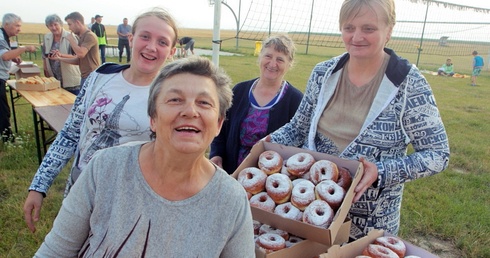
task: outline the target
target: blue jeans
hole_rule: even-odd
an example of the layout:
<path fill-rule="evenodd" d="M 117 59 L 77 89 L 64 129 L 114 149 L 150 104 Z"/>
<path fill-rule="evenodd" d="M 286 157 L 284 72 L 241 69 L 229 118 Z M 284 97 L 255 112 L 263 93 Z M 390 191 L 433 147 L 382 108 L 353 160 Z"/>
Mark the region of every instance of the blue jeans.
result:
<path fill-rule="evenodd" d="M 101 58 L 101 62 L 102 64 L 106 62 L 105 54 L 106 46 L 107 45 L 99 45 L 100 54 Z"/>

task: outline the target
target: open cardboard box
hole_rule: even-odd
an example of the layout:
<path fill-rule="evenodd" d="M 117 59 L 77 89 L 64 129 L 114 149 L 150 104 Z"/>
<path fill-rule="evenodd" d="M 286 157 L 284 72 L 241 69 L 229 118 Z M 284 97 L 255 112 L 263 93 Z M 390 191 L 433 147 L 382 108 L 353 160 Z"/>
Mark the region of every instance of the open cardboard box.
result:
<path fill-rule="evenodd" d="M 327 245 L 306 239 L 290 247 L 271 253 L 267 254 L 260 248 L 256 247 L 255 252 L 257 258 L 294 258 L 303 257 L 308 258 L 315 257 L 326 252 L 331 245 Z M 321 229 L 302 222 L 294 221 L 278 216 L 278 218 L 270 218 L 271 213 L 251 206 L 253 219 L 265 224 L 267 224 L 279 229 L 285 230 L 292 234 L 297 235 L 284 228 L 288 228 L 288 224 L 293 222 L 295 223 L 294 227 L 302 228 L 305 224 L 310 228 Z M 351 223 L 350 219 L 346 219 L 344 223 L 341 224 L 334 242 L 334 244 L 340 244 L 348 241 Z"/>
<path fill-rule="evenodd" d="M 16 75 L 16 79 L 31 77 L 38 76 L 40 75 L 40 71 L 39 67 L 35 64 L 31 63 L 22 63 L 11 67 L 10 72 Z"/>
<path fill-rule="evenodd" d="M 42 84 L 33 84 L 19 83 L 17 80 L 15 83 L 15 89 L 19 90 L 34 91 L 45 91 L 57 89 L 61 87 L 60 81 L 50 82 L 46 82 Z"/>
<path fill-rule="evenodd" d="M 320 254 L 320 258 L 353 258 L 358 255 L 362 254 L 362 252 L 369 244 L 373 243 L 375 239 L 381 236 L 394 236 L 382 230 L 372 230 L 364 237 L 343 246 L 335 245 L 328 249 L 328 252 L 321 255 Z M 406 252 L 405 256 L 411 255 L 415 255 L 424 258 L 438 258 L 439 256 L 433 254 L 404 240 L 400 239 L 405 243 L 406 247 Z"/>
<path fill-rule="evenodd" d="M 250 153 L 232 175 L 237 178 L 239 172 L 247 167 L 257 167 L 259 154 L 267 150 L 273 150 L 279 153 L 285 160 L 298 152 L 307 152 L 313 155 L 316 160 L 326 159 L 335 163 L 339 166 L 345 167 L 350 171 L 353 178 L 353 182 L 347 192 L 343 202 L 336 214 L 330 227 L 326 229 L 314 226 L 306 223 L 284 218 L 276 214 L 272 213 L 252 207 L 252 213 L 254 218 L 265 224 L 281 229 L 298 236 L 324 245 L 329 247 L 335 244 L 339 244 L 348 241 L 350 226 L 350 220 L 346 219 L 354 197 L 354 189 L 362 177 L 363 171 L 362 163 L 354 160 L 348 160 L 326 154 L 315 152 L 309 150 L 293 147 L 286 146 L 269 142 L 259 141 L 252 149 Z"/>

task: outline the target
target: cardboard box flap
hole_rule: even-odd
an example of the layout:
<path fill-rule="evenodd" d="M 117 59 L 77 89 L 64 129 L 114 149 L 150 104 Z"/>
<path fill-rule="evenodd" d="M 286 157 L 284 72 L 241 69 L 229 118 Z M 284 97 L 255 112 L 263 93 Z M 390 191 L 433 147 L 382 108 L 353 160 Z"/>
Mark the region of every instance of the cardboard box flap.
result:
<path fill-rule="evenodd" d="M 22 73 L 27 74 L 36 73 L 36 74 L 40 72 L 40 69 L 36 66 L 34 67 L 21 67 L 19 68 Z"/>
<path fill-rule="evenodd" d="M 237 178 L 239 172 L 247 167 L 253 166 L 257 166 L 259 155 L 266 150 L 273 150 L 281 154 L 284 160 L 299 152 L 307 152 L 313 155 L 317 160 L 326 159 L 332 161 L 338 165 L 347 168 L 353 176 L 351 187 L 347 191 L 342 204 L 335 214 L 333 222 L 328 229 L 318 227 L 302 222 L 284 218 L 276 214 L 272 213 L 252 207 L 253 216 L 259 216 L 261 222 L 268 224 L 274 227 L 282 229 L 299 236 L 328 246 L 332 246 L 338 233 L 345 221 L 354 197 L 354 189 L 361 179 L 363 172 L 363 168 L 362 163 L 354 160 L 349 160 L 343 159 L 330 155 L 293 147 L 286 146 L 262 141 L 259 141 L 252 149 L 250 153 L 233 174 L 233 177 Z"/>
<path fill-rule="evenodd" d="M 377 237 L 384 236 L 394 236 L 381 230 L 373 230 L 368 233 L 368 235 L 362 238 L 350 243 L 343 246 L 335 245 L 329 248 L 327 253 L 320 255 L 320 258 L 353 258 L 361 254 L 365 247 L 372 243 Z M 400 239 L 405 243 L 406 247 L 406 256 L 410 255 L 414 255 L 425 258 L 438 258 L 439 256 L 433 254 L 404 240 Z"/>

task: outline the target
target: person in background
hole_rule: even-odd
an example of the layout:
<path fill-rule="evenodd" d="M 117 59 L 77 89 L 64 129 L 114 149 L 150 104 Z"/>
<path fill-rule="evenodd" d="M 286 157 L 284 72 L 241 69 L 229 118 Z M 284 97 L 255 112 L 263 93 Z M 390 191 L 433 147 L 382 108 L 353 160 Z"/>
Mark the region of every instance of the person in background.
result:
<path fill-rule="evenodd" d="M 10 121 L 10 106 L 9 108 L 6 92 L 6 82 L 10 76 L 9 71 L 13 62 L 19 65 L 22 61 L 20 55 L 26 52 L 34 53 L 37 49 L 34 45 L 23 46 L 13 49 L 10 44 L 10 37 L 13 37 L 19 34 L 21 30 L 22 22 L 21 18 L 17 15 L 12 13 L 5 13 L 2 19 L 2 26 L 0 29 L 0 135 L 2 139 L 2 142 L 14 142 L 15 138 L 12 131 Z"/>
<path fill-rule="evenodd" d="M 226 120 L 220 133 L 213 141 L 211 145 L 210 156 L 211 160 L 230 174 L 235 170 L 249 153 L 254 144 L 289 121 L 295 113 L 303 96 L 301 92 L 283 78 L 293 65 L 294 61 L 295 47 L 293 41 L 286 35 L 276 35 L 264 40 L 258 59 L 260 71 L 260 77 L 238 83 L 233 89 L 233 104 L 228 112 Z"/>
<path fill-rule="evenodd" d="M 165 66 L 152 84 L 148 101 L 148 107 L 153 141 L 146 143 L 133 143 L 98 151 L 64 202 L 51 231 L 34 257 L 100 257 L 116 253 L 122 257 L 255 257 L 252 216 L 247 196 L 242 186 L 233 178 L 206 158 L 205 153 L 214 136 L 218 134 L 225 117 L 226 109 L 230 107 L 232 95 L 230 88 L 231 80 L 226 74 L 215 67 L 209 59 L 196 57 L 176 61 Z"/>
<path fill-rule="evenodd" d="M 446 63 L 442 65 L 442 67 L 438 69 L 438 75 L 445 76 L 447 76 L 452 77 L 455 73 L 454 74 L 454 69 L 453 65 L 452 60 L 448 58 L 446 61 Z"/>
<path fill-rule="evenodd" d="M 96 35 L 85 27 L 83 16 L 78 12 L 73 12 L 66 16 L 65 19 L 72 33 L 76 34 L 80 38 L 78 39 L 72 34 L 66 35 L 66 38 L 69 42 L 71 48 L 75 54 L 75 55 L 61 53 L 60 51 L 52 51 L 49 59 L 63 62 L 74 65 L 78 65 L 81 73 L 80 87 L 82 87 L 89 74 L 97 68 L 100 64 L 100 60 L 98 52 L 99 51 L 97 41 Z M 79 90 L 71 91 L 76 95 L 78 95 Z"/>
<path fill-rule="evenodd" d="M 42 202 L 54 180 L 73 156 L 72 168 L 68 177 L 65 195 L 67 195 L 71 187 L 97 150 L 106 148 L 132 141 L 150 141 L 150 126 L 148 118 L 144 115 L 147 105 L 150 84 L 166 61 L 172 58 L 176 50 L 177 36 L 177 27 L 174 19 L 163 9 L 154 9 L 139 15 L 134 22 L 131 40 L 133 53 L 131 65 L 121 65 L 113 63 L 106 63 L 90 74 L 77 97 L 67 121 L 48 150 L 32 181 L 24 206 L 24 214 L 26 223 L 31 231 L 35 231 L 35 222 L 39 220 Z M 86 27 L 80 23 L 81 29 Z"/>
<path fill-rule="evenodd" d="M 450 154 L 448 139 L 431 87 L 416 66 L 401 58 L 392 50 L 385 47 L 391 36 L 396 19 L 394 0 L 345 0 L 340 8 L 339 23 L 341 34 L 347 53 L 317 64 L 313 69 L 307 85 L 304 97 L 295 115 L 291 121 L 265 139 L 275 143 L 303 148 L 361 162 L 364 168 L 363 175 L 355 189 L 354 202 L 351 207 L 348 217 L 352 220 L 350 235 L 351 241 L 364 236 L 372 229 L 382 229 L 391 234 L 397 235 L 399 229 L 400 213 L 404 183 L 436 174 L 444 170 L 448 165 Z M 409 144 L 414 150 L 407 154 Z"/>
<path fill-rule="evenodd" d="M 477 81 L 477 77 L 480 75 L 481 71 L 481 70 L 484 66 L 484 61 L 482 57 L 478 55 L 478 53 L 476 50 L 472 52 L 473 58 L 472 67 L 471 86 L 477 86 L 476 81 Z"/>
<path fill-rule="evenodd" d="M 96 22 L 92 25 L 91 30 L 91 31 L 95 33 L 97 37 L 100 54 L 101 62 L 104 63 L 106 62 L 105 52 L 108 41 L 107 40 L 107 36 L 105 26 L 101 23 L 102 21 L 103 16 L 97 14 L 95 17 Z"/>
<path fill-rule="evenodd" d="M 186 51 L 190 50 L 193 56 L 194 54 L 194 47 L 195 41 L 193 38 L 189 37 L 184 37 L 179 39 L 179 43 L 181 51 L 181 55 L 184 57 L 186 57 L 188 56 L 188 52 Z"/>
<path fill-rule="evenodd" d="M 95 22 L 95 18 L 93 17 L 91 17 L 91 21 L 87 26 L 87 27 L 90 31 L 92 27 Z"/>
<path fill-rule="evenodd" d="M 118 25 L 117 29 L 118 39 L 119 60 L 119 62 L 122 62 L 122 55 L 125 48 L 126 52 L 126 60 L 128 64 L 130 61 L 131 52 L 129 42 L 129 36 L 131 33 L 131 25 L 128 24 L 128 19 L 124 18 L 122 24 Z"/>
<path fill-rule="evenodd" d="M 44 35 L 42 48 L 43 52 L 43 63 L 44 75 L 47 77 L 54 77 L 61 82 L 61 86 L 68 91 L 76 95 L 77 95 L 80 89 L 81 76 L 79 66 L 65 63 L 55 59 L 48 59 L 55 51 L 65 55 L 70 55 L 75 59 L 74 53 L 67 38 L 71 33 L 63 29 L 63 22 L 59 16 L 55 14 L 46 16 L 45 21 L 45 25 L 51 31 Z M 75 37 L 75 41 L 79 42 Z"/>

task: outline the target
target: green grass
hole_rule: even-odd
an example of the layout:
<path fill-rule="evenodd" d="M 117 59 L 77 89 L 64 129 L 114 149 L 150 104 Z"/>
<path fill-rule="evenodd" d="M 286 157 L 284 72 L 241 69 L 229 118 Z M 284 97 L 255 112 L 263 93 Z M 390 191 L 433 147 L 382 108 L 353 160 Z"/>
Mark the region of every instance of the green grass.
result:
<path fill-rule="evenodd" d="M 490 76 L 488 71 L 484 71 L 478 79 L 478 87 L 469 87 L 470 79 L 451 78 L 426 75 L 433 89 L 448 134 L 451 150 L 451 157 L 448 169 L 437 175 L 407 183 L 403 200 L 400 236 L 407 239 L 419 236 L 429 236 L 450 242 L 457 248 L 462 257 L 490 257 L 490 168 L 490 137 L 488 137 L 490 130 Z M 27 193 L 27 189 L 38 166 L 34 139 L 31 108 L 23 99 L 19 99 L 16 105 L 21 142 L 15 145 L 0 145 L 0 227 L 3 231 L 0 235 L 0 257 L 31 257 L 43 241 L 44 236 L 48 233 L 61 204 L 65 182 L 68 172 L 68 167 L 58 176 L 43 205 L 41 221 L 37 225 L 38 231 L 33 234 L 29 232 L 23 220 L 22 207 Z M 240 41 L 240 51 L 245 56 L 220 56 L 220 64 L 227 72 L 235 83 L 258 76 L 257 57 L 253 57 L 254 41 Z M 344 49 L 311 48 L 310 55 L 304 55 L 304 50 L 299 46 L 296 64 L 286 77 L 292 84 L 303 91 L 312 68 L 317 63 L 339 54 Z M 419 68 L 434 71 L 444 62 L 446 57 L 421 56 Z M 459 64 L 471 64 L 471 56 L 453 58 L 459 73 L 469 74 L 470 68 Z M 235 52 L 235 40 L 223 41 L 222 50 Z M 203 47 L 211 39 L 199 38 L 196 44 L 198 48 Z M 415 63 L 417 56 L 408 55 L 404 57 Z M 108 61 L 117 61 L 114 57 Z M 33 60 L 40 65 L 40 60 Z"/>

